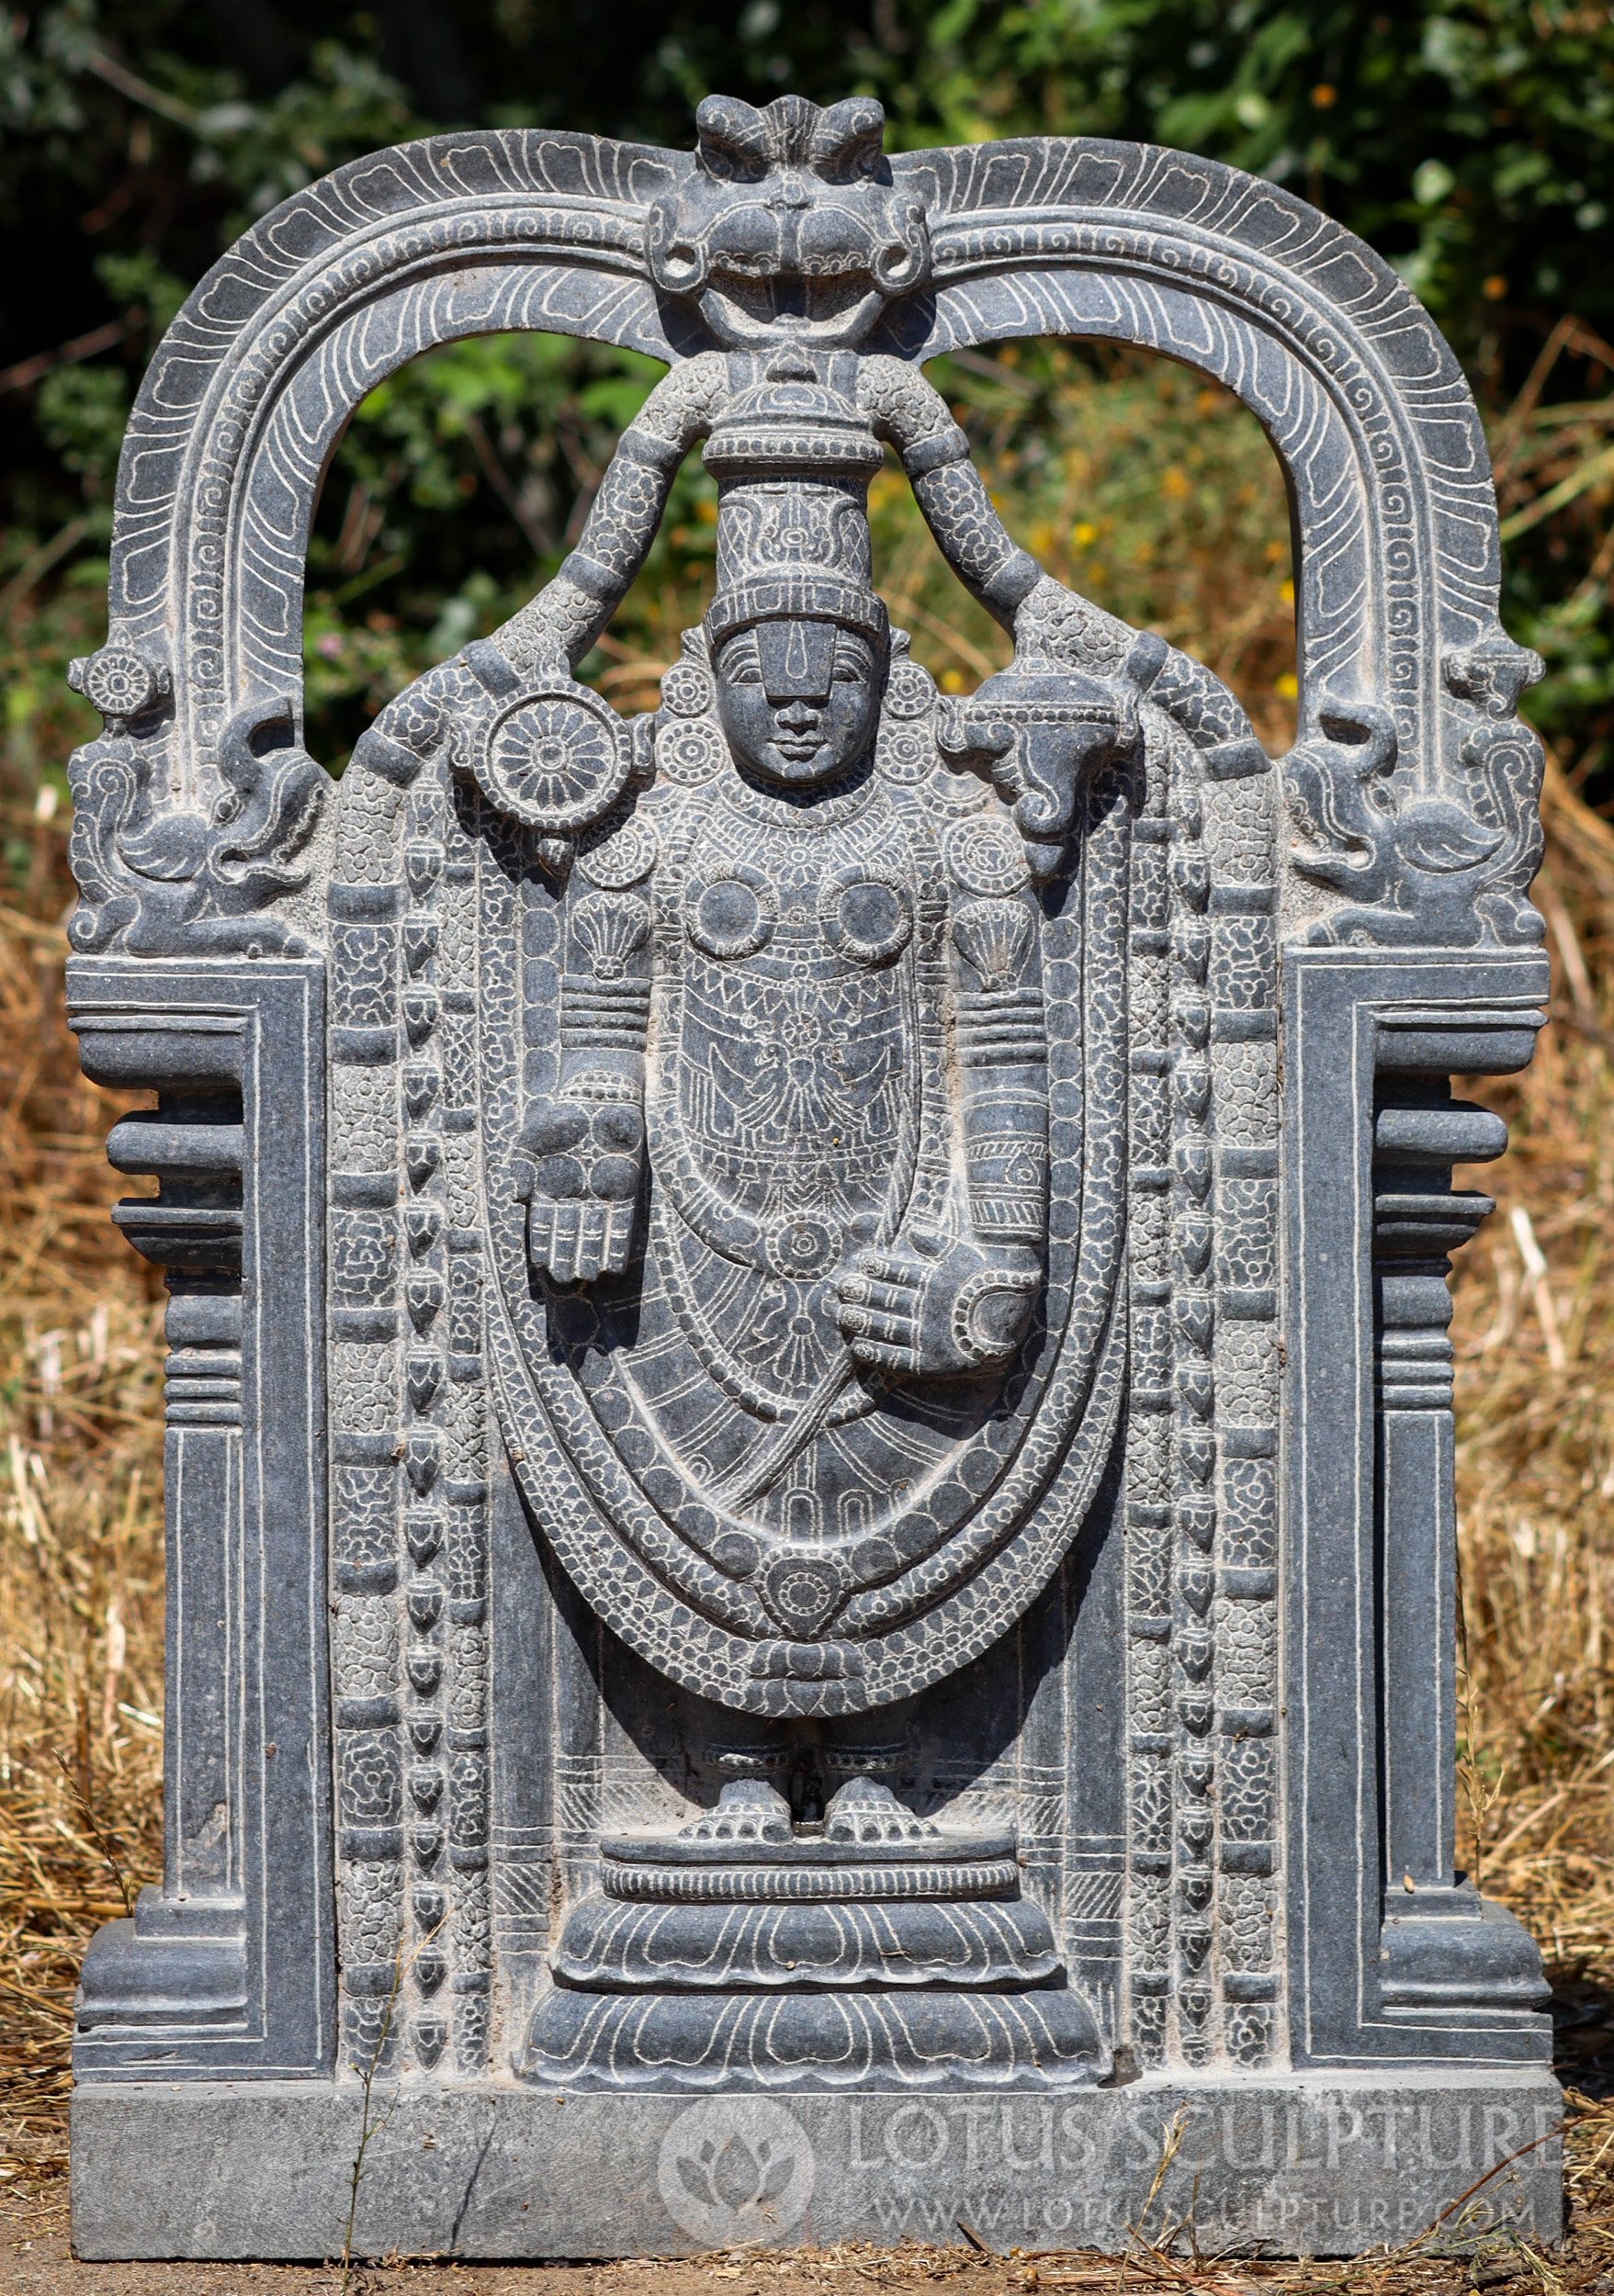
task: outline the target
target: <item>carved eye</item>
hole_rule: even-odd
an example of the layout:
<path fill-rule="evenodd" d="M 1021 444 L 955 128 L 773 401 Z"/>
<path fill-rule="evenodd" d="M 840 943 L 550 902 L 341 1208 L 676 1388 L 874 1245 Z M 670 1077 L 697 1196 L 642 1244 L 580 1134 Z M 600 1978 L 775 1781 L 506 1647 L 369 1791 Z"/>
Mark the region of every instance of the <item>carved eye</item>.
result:
<path fill-rule="evenodd" d="M 741 100 L 717 96 L 705 98 L 696 110 L 697 151 L 701 164 L 714 179 L 721 181 L 757 180 L 766 170 L 771 150 L 769 124 L 763 114 Z"/>
<path fill-rule="evenodd" d="M 892 205 L 887 228 L 891 235 L 875 250 L 870 271 L 876 286 L 888 296 L 913 285 L 927 268 L 929 257 L 928 230 L 922 209 L 910 202 Z"/>
<path fill-rule="evenodd" d="M 890 293 L 909 284 L 920 269 L 920 251 L 900 241 L 893 241 L 875 252 L 871 266 L 872 276 L 880 287 Z"/>
<path fill-rule="evenodd" d="M 872 650 L 865 641 L 859 636 L 843 633 L 837 638 L 834 664 L 834 676 L 838 681 L 863 683 L 871 681 L 874 671 L 874 658 Z"/>
<path fill-rule="evenodd" d="M 730 685 L 758 685 L 762 681 L 760 654 L 754 636 L 748 631 L 736 636 L 725 647 L 719 659 L 719 669 L 724 681 Z"/>

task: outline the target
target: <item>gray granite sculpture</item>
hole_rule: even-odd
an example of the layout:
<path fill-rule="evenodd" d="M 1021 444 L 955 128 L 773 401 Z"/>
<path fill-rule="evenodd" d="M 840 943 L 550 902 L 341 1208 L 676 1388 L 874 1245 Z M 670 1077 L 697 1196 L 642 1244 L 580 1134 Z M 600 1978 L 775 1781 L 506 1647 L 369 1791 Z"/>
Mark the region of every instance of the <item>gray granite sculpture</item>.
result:
<path fill-rule="evenodd" d="M 885 158 L 877 105 L 704 103 L 693 155 L 541 132 L 455 134 L 353 163 L 266 217 L 199 286 L 154 359 L 123 453 L 107 646 L 74 670 L 106 732 L 76 756 L 72 1008 L 90 1075 L 158 1095 L 111 1133 L 112 1162 L 163 1184 L 115 1217 L 168 1278 L 168 1721 L 165 1877 L 91 1947 L 77 2009 L 74 2228 L 81 2255 L 320 2255 L 338 2248 L 361 2124 L 360 2247 L 546 2257 L 974 2229 L 1020 2245 L 1123 2243 L 1147 2202 L 1207 2244 L 1343 2253 L 1422 2233 L 1558 2227 L 1555 2100 L 1535 1948 L 1453 1870 L 1453 1515 L 1447 1256 L 1490 1209 L 1450 1168 L 1502 1151 L 1500 1122 L 1450 1097 L 1449 1075 L 1520 1068 L 1541 1021 L 1536 743 L 1514 706 L 1538 666 L 1496 624 L 1496 526 L 1482 430 L 1456 365 L 1420 308 L 1369 250 L 1287 193 L 1202 159 L 1115 143 L 1036 140 Z M 522 327 L 632 345 L 670 368 L 620 442 L 577 548 L 529 607 L 389 703 L 335 783 L 301 746 L 299 591 L 311 504 L 344 420 L 380 378 L 435 343 Z M 1195 365 L 1258 413 L 1286 471 L 1298 541 L 1301 738 L 1275 765 L 1213 676 L 1047 578 L 1006 533 L 922 360 L 951 347 L 1044 333 L 1127 341 Z M 646 556 L 677 467 L 698 445 L 718 489 L 716 595 L 648 715 L 626 722 L 575 674 Z M 875 588 L 864 490 L 891 451 L 957 578 L 1011 634 L 1013 663 L 968 699 L 942 700 Z"/>

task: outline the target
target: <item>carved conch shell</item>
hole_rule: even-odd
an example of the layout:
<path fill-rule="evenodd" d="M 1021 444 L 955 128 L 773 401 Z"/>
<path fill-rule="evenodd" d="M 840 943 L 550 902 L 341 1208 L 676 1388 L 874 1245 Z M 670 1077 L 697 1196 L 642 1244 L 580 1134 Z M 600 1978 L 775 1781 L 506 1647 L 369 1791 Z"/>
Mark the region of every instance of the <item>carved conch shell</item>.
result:
<path fill-rule="evenodd" d="M 620 979 L 629 958 L 644 946 L 649 936 L 650 916 L 645 902 L 633 895 L 594 895 L 581 900 L 573 914 L 573 928 L 581 951 L 586 953 L 593 975 L 600 980 Z"/>
<path fill-rule="evenodd" d="M 983 988 L 998 988 L 1018 976 L 1029 953 L 1033 933 L 1032 919 L 1022 906 L 1001 899 L 983 899 L 969 903 L 957 916 L 953 929 L 955 946 L 979 976 Z"/>

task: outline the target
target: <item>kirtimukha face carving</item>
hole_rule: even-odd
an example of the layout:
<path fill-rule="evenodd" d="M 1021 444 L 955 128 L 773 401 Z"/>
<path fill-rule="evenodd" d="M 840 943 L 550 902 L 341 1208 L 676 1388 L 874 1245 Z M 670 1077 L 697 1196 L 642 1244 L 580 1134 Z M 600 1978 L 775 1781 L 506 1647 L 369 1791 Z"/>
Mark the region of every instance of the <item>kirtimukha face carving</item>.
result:
<path fill-rule="evenodd" d="M 788 789 L 807 789 L 835 778 L 863 757 L 875 737 L 881 692 L 879 667 L 871 641 L 826 619 L 766 619 L 738 631 L 722 645 L 717 661 L 718 715 L 739 763 L 757 779 Z"/>

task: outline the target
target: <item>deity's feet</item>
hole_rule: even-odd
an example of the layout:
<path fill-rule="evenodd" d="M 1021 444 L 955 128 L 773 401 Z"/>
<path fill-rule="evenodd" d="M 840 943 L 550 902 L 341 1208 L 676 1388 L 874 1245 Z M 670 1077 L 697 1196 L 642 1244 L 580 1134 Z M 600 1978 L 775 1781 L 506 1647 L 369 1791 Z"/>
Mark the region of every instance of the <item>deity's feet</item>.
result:
<path fill-rule="evenodd" d="M 883 1845 L 940 1840 L 939 1829 L 905 1807 L 888 1786 L 866 1777 L 853 1777 L 837 1790 L 825 1809 L 825 1835 L 828 1841 Z"/>
<path fill-rule="evenodd" d="M 763 1778 L 743 1777 L 724 1782 L 717 1806 L 680 1830 L 680 1840 L 694 1842 L 730 1842 L 788 1843 L 793 1840 L 790 1807 L 784 1795 Z"/>

